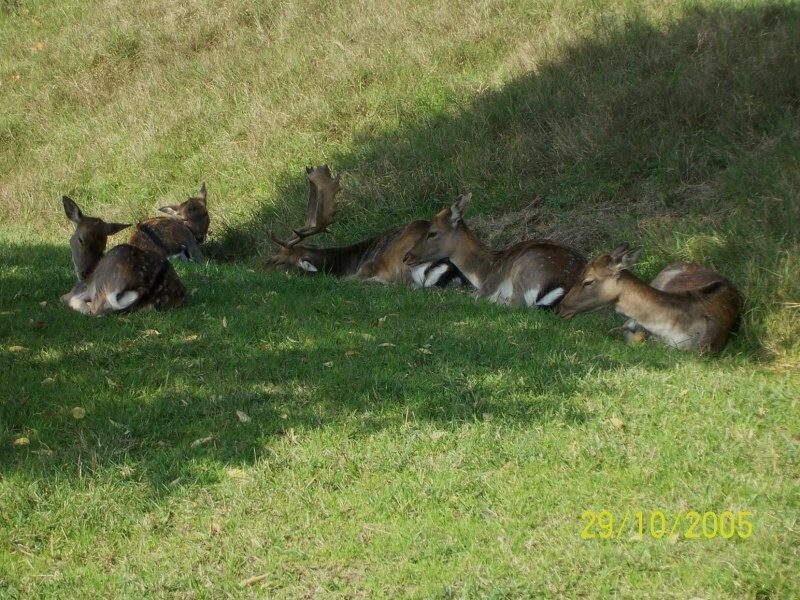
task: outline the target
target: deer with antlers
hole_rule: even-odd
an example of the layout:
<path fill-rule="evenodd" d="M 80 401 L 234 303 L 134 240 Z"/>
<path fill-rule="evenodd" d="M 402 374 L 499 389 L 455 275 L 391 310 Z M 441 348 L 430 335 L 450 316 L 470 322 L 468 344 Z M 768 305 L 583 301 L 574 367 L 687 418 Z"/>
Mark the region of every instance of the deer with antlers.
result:
<path fill-rule="evenodd" d="M 720 274 L 695 263 L 687 262 L 676 262 L 663 269 L 649 285 L 627 271 L 641 255 L 642 247 L 632 248 L 626 243 L 590 262 L 575 285 L 564 298 L 556 311 L 558 316 L 565 319 L 606 306 L 612 306 L 630 319 L 620 328 L 627 341 L 636 341 L 650 335 L 666 345 L 681 349 L 707 349 L 718 351 L 726 345 L 743 307 L 743 299 L 734 285 Z"/>
<path fill-rule="evenodd" d="M 206 260 L 199 246 L 206 238 L 210 222 L 207 206 L 207 193 L 205 181 L 203 182 L 197 194 L 179 205 L 166 206 L 158 209 L 172 216 L 166 217 L 155 217 L 138 223 L 129 239 L 128 243 L 145 251 L 170 258 L 177 257 L 199 261 Z"/>
<path fill-rule="evenodd" d="M 268 269 L 281 268 L 311 273 L 322 272 L 336 276 L 364 279 L 385 284 L 401 283 L 422 287 L 445 284 L 461 276 L 456 269 L 446 261 L 430 262 L 411 268 L 403 263 L 403 257 L 427 226 L 428 221 L 415 221 L 409 224 L 392 228 L 374 237 L 348 246 L 320 248 L 301 244 L 305 239 L 323 232 L 328 233 L 328 227 L 333 224 L 338 207 L 335 197 L 341 189 L 338 174 L 334 179 L 328 166 L 305 169 L 310 188 L 305 225 L 298 229 L 291 229 L 292 235 L 285 240 L 280 240 L 270 233 L 269 237 L 280 247 L 277 253 L 269 260 Z"/>
<path fill-rule="evenodd" d="M 452 263 L 477 290 L 477 294 L 494 302 L 516 306 L 528 306 L 551 307 L 557 304 L 578 278 L 586 262 L 584 258 L 574 250 L 552 241 L 544 240 L 530 240 L 518 243 L 504 250 L 494 251 L 486 247 L 469 228 L 464 221 L 463 217 L 471 201 L 471 193 L 458 198 L 451 206 L 434 216 L 413 246 L 404 257 L 404 262 L 412 268 L 416 266 L 446 259 Z"/>
<path fill-rule="evenodd" d="M 79 281 L 70 292 L 62 296 L 61 300 L 71 308 L 84 314 L 100 315 L 111 312 L 169 308 L 185 301 L 186 290 L 168 259 L 163 255 L 146 251 L 129 244 L 120 244 L 104 254 L 109 236 L 130 226 L 129 224 L 107 223 L 99 218 L 85 216 L 75 202 L 65 195 L 62 200 L 67 217 L 75 224 L 75 230 L 70 240 L 73 262 Z"/>

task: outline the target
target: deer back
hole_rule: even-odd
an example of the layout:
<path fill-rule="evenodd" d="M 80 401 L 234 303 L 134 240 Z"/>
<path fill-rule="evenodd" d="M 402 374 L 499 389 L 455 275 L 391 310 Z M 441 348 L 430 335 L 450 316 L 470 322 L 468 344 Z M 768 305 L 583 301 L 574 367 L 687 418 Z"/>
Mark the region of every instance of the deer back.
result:
<path fill-rule="evenodd" d="M 162 207 L 158 210 L 172 215 L 168 217 L 155 217 L 138 223 L 127 243 L 145 250 L 168 258 L 177 257 L 200 261 L 206 259 L 198 245 L 205 240 L 211 220 L 207 210 L 207 191 L 205 182 L 203 182 L 198 193 L 181 204 Z"/>
<path fill-rule="evenodd" d="M 195 236 L 182 220 L 170 217 L 155 217 L 141 222 L 137 224 L 127 243 L 143 250 L 169 258 L 177 257 L 200 261 L 204 260 L 204 256 L 198 245 Z"/>
<path fill-rule="evenodd" d="M 100 315 L 112 312 L 126 312 L 135 310 L 166 309 L 185 302 L 187 293 L 185 288 L 171 264 L 164 256 L 147 252 L 128 244 L 123 244 L 114 247 L 105 255 L 89 278 L 75 286 L 71 292 L 61 298 L 71 308 L 85 314 Z"/>

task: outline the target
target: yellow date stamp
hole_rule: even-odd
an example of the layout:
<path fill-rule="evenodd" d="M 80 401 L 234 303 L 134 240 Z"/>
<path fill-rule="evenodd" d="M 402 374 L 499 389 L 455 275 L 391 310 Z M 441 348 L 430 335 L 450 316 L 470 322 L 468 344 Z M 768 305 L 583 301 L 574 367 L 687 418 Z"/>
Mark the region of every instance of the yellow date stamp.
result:
<path fill-rule="evenodd" d="M 627 510 L 621 518 L 610 511 L 595 511 L 587 510 L 582 513 L 581 518 L 586 523 L 581 532 L 582 539 L 620 539 L 627 533 L 627 539 L 643 539 L 648 536 L 656 539 L 682 537 L 688 539 L 712 539 L 718 536 L 726 540 L 734 538 L 747 539 L 753 534 L 752 511 L 724 511 L 720 513 L 713 511 L 700 512 L 696 511 L 679 512 L 673 516 L 658 510 L 648 512 Z"/>

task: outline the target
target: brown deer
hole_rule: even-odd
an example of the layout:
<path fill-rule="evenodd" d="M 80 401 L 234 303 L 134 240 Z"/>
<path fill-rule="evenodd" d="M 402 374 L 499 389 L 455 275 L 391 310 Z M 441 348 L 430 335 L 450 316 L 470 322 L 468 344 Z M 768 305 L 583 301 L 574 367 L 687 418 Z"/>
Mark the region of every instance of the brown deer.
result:
<path fill-rule="evenodd" d="M 197 261 L 206 260 L 198 245 L 205 240 L 210 223 L 207 207 L 207 194 L 205 181 L 203 182 L 198 193 L 181 204 L 163 207 L 158 210 L 173 216 L 151 218 L 137 224 L 128 243 L 145 251 L 171 258 L 175 257 L 186 258 Z"/>
<path fill-rule="evenodd" d="M 70 240 L 73 262 L 79 281 L 70 292 L 62 296 L 61 300 L 71 308 L 84 314 L 100 315 L 110 312 L 168 308 L 186 301 L 186 290 L 169 261 L 162 255 L 148 252 L 128 244 L 117 245 L 104 255 L 108 236 L 131 225 L 105 222 L 99 218 L 84 216 L 77 204 L 65 195 L 62 200 L 67 217 L 75 224 L 75 231 Z"/>
<path fill-rule="evenodd" d="M 404 262 L 412 267 L 445 259 L 449 260 L 477 290 L 478 295 L 501 304 L 548 307 L 555 306 L 575 282 L 586 263 L 585 259 L 574 250 L 549 240 L 530 240 L 518 243 L 504 250 L 493 251 L 486 247 L 468 227 L 463 219 L 471 199 L 471 193 L 458 198 L 451 207 L 440 212 L 431 219 L 428 226 L 404 258 Z"/>
<path fill-rule="evenodd" d="M 352 277 L 386 284 L 401 283 L 422 287 L 445 284 L 459 277 L 457 270 L 445 261 L 430 262 L 411 268 L 403 263 L 403 257 L 427 226 L 428 221 L 415 221 L 410 224 L 394 227 L 372 238 L 347 246 L 322 248 L 300 245 L 303 240 L 319 233 L 328 232 L 327 228 L 333 224 L 338 207 L 335 197 L 341 188 L 338 174 L 334 179 L 328 166 L 307 169 L 306 176 L 310 186 L 306 223 L 301 229 L 292 229 L 292 237 L 281 241 L 269 232 L 270 238 L 281 247 L 269 261 L 268 270 L 280 267 L 289 270 L 299 270 L 311 273 L 320 272 L 328 273 L 338 277 Z"/>
<path fill-rule="evenodd" d="M 637 341 L 648 334 L 665 344 L 680 349 L 702 349 L 721 350 L 726 344 L 743 308 L 743 298 L 733 284 L 721 275 L 698 264 L 689 262 L 677 262 L 668 266 L 648 285 L 627 271 L 641 255 L 642 247 L 631 248 L 627 242 L 589 263 L 578 281 L 561 302 L 556 314 L 565 319 L 606 306 L 612 306 L 630 319 L 620 328 L 628 341 Z"/>

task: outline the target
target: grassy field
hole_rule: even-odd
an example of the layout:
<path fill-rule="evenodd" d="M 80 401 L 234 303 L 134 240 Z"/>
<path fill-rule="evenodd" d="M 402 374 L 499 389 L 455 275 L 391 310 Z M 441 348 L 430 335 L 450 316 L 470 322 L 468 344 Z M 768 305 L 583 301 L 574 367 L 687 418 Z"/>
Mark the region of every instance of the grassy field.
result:
<path fill-rule="evenodd" d="M 800 591 L 800 4 L 756 1 L 638 2 L 374 2 L 162 1 L 117 2 L 0 0 L 0 569 L 0 598 L 381 597 L 460 598 L 795 598 Z M 410 219 L 429 217 L 464 192 L 474 193 L 469 223 L 496 247 L 536 235 L 560 239 L 591 257 L 627 240 L 646 247 L 638 275 L 649 279 L 669 262 L 687 258 L 715 267 L 738 285 L 748 301 L 737 336 L 720 355 L 682 353 L 649 343 L 628 346 L 609 331 L 622 321 L 608 310 L 563 323 L 551 313 L 496 307 L 457 290 L 424 291 L 262 271 L 274 247 L 264 233 L 303 221 L 307 191 L 303 167 L 324 163 L 342 175 L 341 211 L 326 244 L 349 243 Z M 89 215 L 133 223 L 189 196 L 205 180 L 212 224 L 207 263 L 175 265 L 191 293 L 188 307 L 169 312 L 88 318 L 68 310 L 58 300 L 74 281 L 61 195 L 71 195 Z"/>

